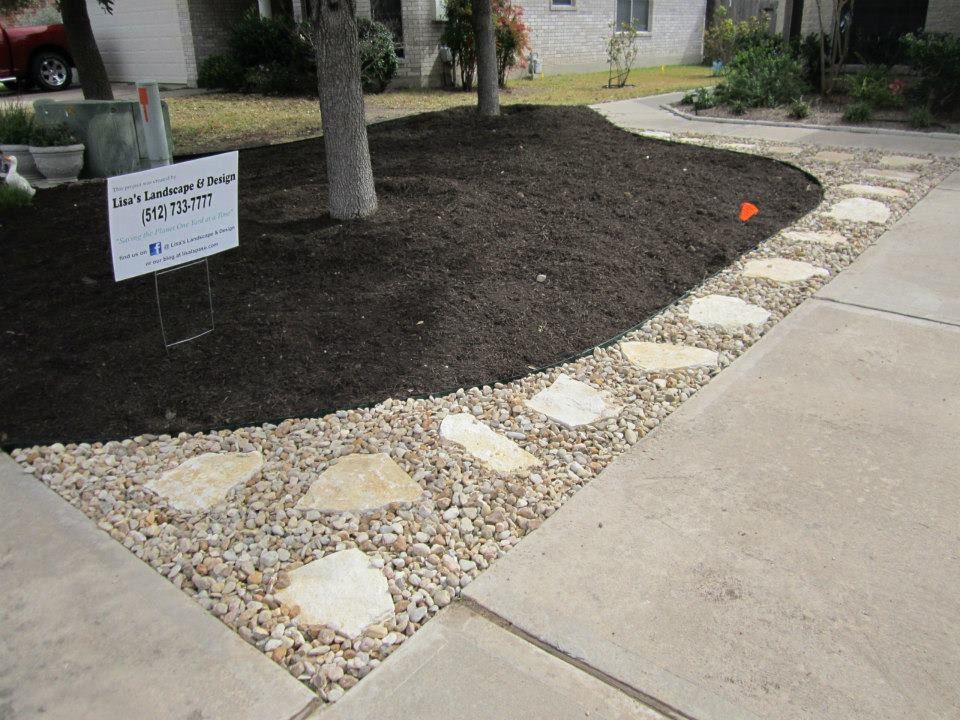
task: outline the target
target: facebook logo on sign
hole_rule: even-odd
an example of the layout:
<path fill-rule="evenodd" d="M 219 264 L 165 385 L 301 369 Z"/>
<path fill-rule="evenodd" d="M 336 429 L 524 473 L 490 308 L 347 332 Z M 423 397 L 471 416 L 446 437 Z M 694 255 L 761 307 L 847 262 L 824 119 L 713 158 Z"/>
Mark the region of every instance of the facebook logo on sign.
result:
<path fill-rule="evenodd" d="M 162 242 L 157 242 L 149 245 L 149 252 L 151 256 L 158 255 L 162 253 Z"/>

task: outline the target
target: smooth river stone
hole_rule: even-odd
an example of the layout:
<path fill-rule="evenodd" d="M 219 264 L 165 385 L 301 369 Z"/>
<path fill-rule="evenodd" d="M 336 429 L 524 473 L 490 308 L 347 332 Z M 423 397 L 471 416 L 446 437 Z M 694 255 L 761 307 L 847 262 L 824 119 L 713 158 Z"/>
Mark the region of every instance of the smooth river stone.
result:
<path fill-rule="evenodd" d="M 621 412 L 622 407 L 610 400 L 609 393 L 597 390 L 562 373 L 553 384 L 526 401 L 526 406 L 569 428 L 590 424 L 600 420 L 615 417 Z"/>
<path fill-rule="evenodd" d="M 890 215 L 890 209 L 881 202 L 861 197 L 840 200 L 830 208 L 826 215 L 835 219 L 844 221 L 882 224 L 886 222 Z"/>
<path fill-rule="evenodd" d="M 660 371 L 691 367 L 715 367 L 718 363 L 718 352 L 701 348 L 664 343 L 642 342 L 623 342 L 620 346 L 621 350 L 628 361 L 647 371 Z"/>
<path fill-rule="evenodd" d="M 359 511 L 384 507 L 392 503 L 415 502 L 423 493 L 422 488 L 387 454 L 352 454 L 344 457 L 323 472 L 296 505 L 297 508 L 327 511 Z"/>
<path fill-rule="evenodd" d="M 770 317 L 770 313 L 761 307 L 747 303 L 739 298 L 717 295 L 711 295 L 693 300 L 687 315 L 695 323 L 706 326 L 719 326 L 727 331 L 735 331 L 749 325 L 761 325 Z"/>
<path fill-rule="evenodd" d="M 843 234 L 833 231 L 783 231 L 783 237 L 790 242 L 806 242 L 819 244 L 827 246 L 834 246 L 846 243 L 847 239 Z"/>
<path fill-rule="evenodd" d="M 836 162 L 836 163 L 847 162 L 854 160 L 854 155 L 850 153 L 824 150 L 813 155 L 811 159 L 815 161 Z"/>
<path fill-rule="evenodd" d="M 893 168 L 899 168 L 925 166 L 933 162 L 929 159 L 925 158 L 919 158 L 901 155 L 889 155 L 881 158 L 879 162 L 882 166 Z"/>
<path fill-rule="evenodd" d="M 540 461 L 509 439 L 498 434 L 471 415 L 464 413 L 459 413 L 446 416 L 440 426 L 440 435 L 442 439 L 461 445 L 471 455 L 497 472 L 506 473 L 516 472 L 539 465 Z"/>
<path fill-rule="evenodd" d="M 900 182 L 913 182 L 921 177 L 920 173 L 900 170 L 876 169 L 870 168 L 862 171 L 862 175 L 871 178 L 897 181 Z"/>
<path fill-rule="evenodd" d="M 803 281 L 815 276 L 826 276 L 830 274 L 827 270 L 805 262 L 782 258 L 753 259 L 745 263 L 742 275 L 748 277 L 766 279 L 780 283 L 790 283 Z"/>
<path fill-rule="evenodd" d="M 283 604 L 300 607 L 299 621 L 306 625 L 324 625 L 333 627 L 352 639 L 357 637 L 368 627 L 394 615 L 394 606 L 384 574 L 372 565 L 368 556 L 359 549 L 353 548 L 331 554 L 290 571 L 290 586 L 275 592 L 275 597 Z"/>
<path fill-rule="evenodd" d="M 147 483 L 145 487 L 168 501 L 174 508 L 184 511 L 206 510 L 222 502 L 233 487 L 246 483 L 260 474 L 263 463 L 261 452 L 254 451 L 246 453 L 206 453 L 189 459 L 174 469 Z"/>
<path fill-rule="evenodd" d="M 886 187 L 863 184 L 845 184 L 840 186 L 841 190 L 858 195 L 865 195 L 893 199 L 903 198 L 907 196 L 906 192 L 902 190 Z"/>

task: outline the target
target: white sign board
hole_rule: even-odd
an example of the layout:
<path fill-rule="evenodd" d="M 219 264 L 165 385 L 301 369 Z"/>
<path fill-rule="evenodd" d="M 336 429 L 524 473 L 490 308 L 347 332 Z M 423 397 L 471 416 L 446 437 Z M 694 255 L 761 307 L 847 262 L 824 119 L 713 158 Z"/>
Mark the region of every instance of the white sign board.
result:
<path fill-rule="evenodd" d="M 115 177 L 109 178 L 107 195 L 110 235 L 115 281 L 120 281 L 197 260 L 238 246 L 238 152 L 231 152 Z"/>

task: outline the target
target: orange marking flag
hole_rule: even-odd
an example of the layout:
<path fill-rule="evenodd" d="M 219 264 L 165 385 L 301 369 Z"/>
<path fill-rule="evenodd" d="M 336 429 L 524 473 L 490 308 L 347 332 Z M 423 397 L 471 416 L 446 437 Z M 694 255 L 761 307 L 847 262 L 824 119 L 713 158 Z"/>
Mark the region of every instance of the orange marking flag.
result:
<path fill-rule="evenodd" d="M 755 205 L 748 202 L 741 203 L 739 218 L 742 222 L 746 222 L 755 215 L 759 213 L 759 208 Z"/>

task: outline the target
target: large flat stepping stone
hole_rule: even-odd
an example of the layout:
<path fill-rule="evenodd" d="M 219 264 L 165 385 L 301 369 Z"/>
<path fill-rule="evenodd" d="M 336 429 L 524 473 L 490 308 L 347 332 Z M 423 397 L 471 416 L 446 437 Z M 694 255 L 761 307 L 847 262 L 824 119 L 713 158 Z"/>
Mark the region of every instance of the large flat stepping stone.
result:
<path fill-rule="evenodd" d="M 840 190 L 858 195 L 863 195 L 893 199 L 908 197 L 905 191 L 893 188 L 863 184 L 844 184 L 840 186 Z"/>
<path fill-rule="evenodd" d="M 369 626 L 385 620 L 395 612 L 386 577 L 372 565 L 368 556 L 359 549 L 353 548 L 332 554 L 302 566 L 289 573 L 290 585 L 284 589 L 276 591 L 275 595 L 283 604 L 299 606 L 301 623 L 334 627 L 351 639 L 357 637 Z"/>
<path fill-rule="evenodd" d="M 768 148 L 768 152 L 778 155 L 797 155 L 805 151 L 805 148 L 798 146 L 785 145 L 783 146 L 772 146 Z"/>
<path fill-rule="evenodd" d="M 928 158 L 919 158 L 902 155 L 888 155 L 881 158 L 879 163 L 885 167 L 896 168 L 915 167 L 929 165 L 932 161 Z"/>
<path fill-rule="evenodd" d="M 853 161 L 855 157 L 853 154 L 845 152 L 831 151 L 823 150 L 825 151 L 820 151 L 813 155 L 811 159 L 815 161 L 833 162 L 837 163 Z"/>
<path fill-rule="evenodd" d="M 223 501 L 233 487 L 247 482 L 260 474 L 263 463 L 261 452 L 254 451 L 246 453 L 207 453 L 188 459 L 176 468 L 145 484 L 145 488 L 164 498 L 174 508 L 184 511 L 207 510 Z"/>
<path fill-rule="evenodd" d="M 645 130 L 638 133 L 642 136 L 657 139 L 667 139 L 672 138 L 672 133 L 664 131 L 649 130 Z"/>
<path fill-rule="evenodd" d="M 440 426 L 440 438 L 460 445 L 471 455 L 497 472 L 506 473 L 517 472 L 541 464 L 538 459 L 507 438 L 498 434 L 471 415 L 459 413 L 446 416 Z"/>
<path fill-rule="evenodd" d="M 881 202 L 860 197 L 841 200 L 834 204 L 826 214 L 829 217 L 843 221 L 879 224 L 885 223 L 891 214 L 889 208 Z"/>
<path fill-rule="evenodd" d="M 781 258 L 753 259 L 746 263 L 742 272 L 742 276 L 765 279 L 780 283 L 790 283 L 803 281 L 815 276 L 829 276 L 829 271 L 805 262 Z"/>
<path fill-rule="evenodd" d="M 902 182 L 913 182 L 921 177 L 920 173 L 900 170 L 867 168 L 861 173 L 868 178 L 891 180 Z"/>
<path fill-rule="evenodd" d="M 297 503 L 296 508 L 329 511 L 358 511 L 380 508 L 392 503 L 415 502 L 423 493 L 422 488 L 387 454 L 351 454 L 340 459 L 336 464 L 324 471 Z"/>
<path fill-rule="evenodd" d="M 792 243 L 801 243 L 805 242 L 818 244 L 826 246 L 835 246 L 847 243 L 847 238 L 840 233 L 833 231 L 784 231 L 782 234 L 785 239 Z"/>
<path fill-rule="evenodd" d="M 609 393 L 597 390 L 562 373 L 553 384 L 526 401 L 527 407 L 545 415 L 557 422 L 570 428 L 589 424 L 619 415 L 623 407 L 610 401 Z"/>
<path fill-rule="evenodd" d="M 710 295 L 703 298 L 697 298 L 691 304 L 688 314 L 690 320 L 698 324 L 706 326 L 718 326 L 728 331 L 736 331 L 746 326 L 763 324 L 770 317 L 770 313 L 762 307 L 750 304 L 738 298 L 716 295 Z"/>
<path fill-rule="evenodd" d="M 689 367 L 715 367 L 718 363 L 718 352 L 701 348 L 664 343 L 644 342 L 623 342 L 620 346 L 621 350 L 628 361 L 647 371 L 660 371 L 677 369 Z"/>

